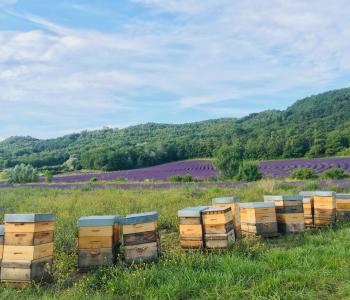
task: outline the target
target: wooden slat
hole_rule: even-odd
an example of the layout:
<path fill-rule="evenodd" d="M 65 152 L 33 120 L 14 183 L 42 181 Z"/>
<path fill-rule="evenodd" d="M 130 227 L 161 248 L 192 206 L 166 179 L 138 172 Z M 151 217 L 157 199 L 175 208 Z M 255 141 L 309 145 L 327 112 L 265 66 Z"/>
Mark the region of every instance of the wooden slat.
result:
<path fill-rule="evenodd" d="M 225 224 L 213 225 L 205 225 L 204 228 L 204 233 L 207 234 L 225 234 L 233 230 L 234 229 L 234 225 L 232 221 Z"/>
<path fill-rule="evenodd" d="M 157 242 L 153 242 L 155 243 L 150 243 L 131 246 L 126 246 L 124 247 L 124 251 L 125 261 L 128 263 L 143 261 L 153 260 L 158 258 L 159 255 L 158 250 L 158 246 Z"/>
<path fill-rule="evenodd" d="M 180 237 L 202 237 L 203 232 L 202 227 L 202 225 L 183 225 L 181 224 L 179 225 Z"/>
<path fill-rule="evenodd" d="M 201 225 L 201 218 L 199 217 L 180 217 L 179 220 L 179 224 L 182 225 Z"/>
<path fill-rule="evenodd" d="M 79 237 L 83 237 L 100 236 L 104 236 L 113 237 L 114 231 L 112 226 L 97 226 L 95 227 L 79 227 L 79 231 L 78 233 Z"/>
<path fill-rule="evenodd" d="M 290 213 L 286 214 L 277 214 L 277 221 L 280 222 L 284 223 L 295 222 L 303 222 L 304 220 L 304 214 L 302 213 Z"/>
<path fill-rule="evenodd" d="M 88 249 L 107 248 L 112 248 L 113 246 L 113 237 L 109 236 L 82 236 L 78 238 L 78 241 L 79 249 Z"/>
<path fill-rule="evenodd" d="M 47 232 L 41 231 L 43 232 L 27 232 L 21 233 L 7 232 L 5 236 L 5 242 L 4 240 L 5 245 L 20 246 L 31 246 L 43 244 L 52 243 L 53 241 L 54 236 L 54 232 L 52 231 L 45 231 Z"/>
<path fill-rule="evenodd" d="M 232 231 L 228 233 L 223 235 L 221 234 L 216 236 L 212 235 L 205 235 L 205 246 L 209 249 L 222 249 L 230 247 L 234 242 L 235 240 L 234 232 Z"/>
<path fill-rule="evenodd" d="M 35 223 L 5 223 L 5 233 L 10 233 L 8 232 L 17 233 L 22 233 L 41 232 L 54 231 L 54 228 L 55 222 L 37 222 Z"/>
<path fill-rule="evenodd" d="M 109 248 L 103 248 L 99 249 L 80 249 L 78 252 L 78 267 L 81 268 L 89 268 L 106 265 L 112 265 L 114 261 L 114 254 L 113 249 Z"/>
<path fill-rule="evenodd" d="M 153 222 L 144 223 L 140 224 L 124 225 L 123 224 L 122 229 L 123 235 L 126 234 L 141 233 L 139 232 L 153 231 L 157 230 L 157 222 L 151 221 Z"/>
<path fill-rule="evenodd" d="M 53 243 L 47 243 L 49 244 L 44 244 L 33 246 L 13 246 L 5 245 L 4 248 L 3 259 L 8 260 L 34 260 L 54 255 L 53 254 Z"/>
<path fill-rule="evenodd" d="M 201 240 L 184 240 L 180 239 L 180 244 L 181 248 L 186 249 L 199 249 L 203 248 L 203 241 Z"/>
<path fill-rule="evenodd" d="M 224 213 L 220 213 L 212 214 L 214 213 L 209 214 L 203 213 L 202 218 L 204 226 L 209 225 L 214 225 L 225 224 L 231 221 L 233 221 L 233 217 L 230 209 L 228 212 Z"/>
<path fill-rule="evenodd" d="M 147 231 L 149 232 L 144 232 L 131 234 L 123 235 L 124 246 L 125 245 L 133 245 L 149 243 L 156 242 L 158 237 L 157 231 Z"/>

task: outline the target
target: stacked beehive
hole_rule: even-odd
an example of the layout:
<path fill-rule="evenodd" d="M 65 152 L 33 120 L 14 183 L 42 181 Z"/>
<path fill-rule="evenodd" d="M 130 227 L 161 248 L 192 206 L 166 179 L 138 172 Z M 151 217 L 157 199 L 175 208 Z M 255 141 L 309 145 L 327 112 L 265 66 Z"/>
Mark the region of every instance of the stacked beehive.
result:
<path fill-rule="evenodd" d="M 241 225 L 240 214 L 239 199 L 234 197 L 223 197 L 219 198 L 213 198 L 212 201 L 212 206 L 215 207 L 230 207 L 233 217 L 234 228 L 235 234 L 235 238 L 237 239 L 241 238 Z"/>
<path fill-rule="evenodd" d="M 148 213 L 130 214 L 123 218 L 121 220 L 123 236 L 124 256 L 126 262 L 129 263 L 153 260 L 157 259 L 160 255 L 160 242 L 157 229 L 158 212 L 150 212 Z"/>
<path fill-rule="evenodd" d="M 264 196 L 264 201 L 267 202 L 274 203 L 275 205 L 276 215 L 278 228 L 278 232 L 283 234 L 290 233 L 303 232 L 305 228 L 304 222 L 303 203 L 302 197 L 298 195 L 289 195 L 287 196 Z"/>
<path fill-rule="evenodd" d="M 55 222 L 55 216 L 52 214 L 5 214 L 5 223 L 4 246 L 3 259 L 1 265 L 1 282 L 27 283 L 33 280 L 39 282 L 51 279 L 50 270 L 52 265 L 54 228 Z"/>
<path fill-rule="evenodd" d="M 233 244 L 235 240 L 234 228 L 233 217 L 230 207 L 211 207 L 206 209 L 201 212 L 204 232 L 204 237 L 205 247 L 211 249 L 222 248 L 226 248 Z"/>
<path fill-rule="evenodd" d="M 265 237 L 271 237 L 278 236 L 277 220 L 276 217 L 275 204 L 267 202 L 249 202 L 247 203 L 241 203 L 240 205 L 241 223 L 242 235 L 259 235 Z"/>
<path fill-rule="evenodd" d="M 106 216 L 88 216 L 82 217 L 77 221 L 78 231 L 78 266 L 81 271 L 87 271 L 95 267 L 106 265 L 112 265 L 114 262 L 115 254 L 119 244 L 119 232 L 118 227 L 119 215 L 108 215 Z"/>
<path fill-rule="evenodd" d="M 336 206 L 337 220 L 346 219 L 350 219 L 350 194 L 336 194 Z"/>
<path fill-rule="evenodd" d="M 299 195 L 302 196 L 303 200 L 304 218 L 304 223 L 306 227 L 309 227 L 314 225 L 314 200 L 315 192 L 311 191 L 302 191 L 304 192 L 300 192 Z"/>
<path fill-rule="evenodd" d="M 316 226 L 320 226 L 329 225 L 334 223 L 336 219 L 336 201 L 335 192 L 329 191 L 317 191 L 316 193 L 315 191 L 314 202 L 314 225 Z"/>
<path fill-rule="evenodd" d="M 180 244 L 183 249 L 200 249 L 204 247 L 203 226 L 201 216 L 201 212 L 210 207 L 206 206 L 199 206 L 195 207 L 189 207 L 178 211 L 179 223 L 180 240 Z"/>

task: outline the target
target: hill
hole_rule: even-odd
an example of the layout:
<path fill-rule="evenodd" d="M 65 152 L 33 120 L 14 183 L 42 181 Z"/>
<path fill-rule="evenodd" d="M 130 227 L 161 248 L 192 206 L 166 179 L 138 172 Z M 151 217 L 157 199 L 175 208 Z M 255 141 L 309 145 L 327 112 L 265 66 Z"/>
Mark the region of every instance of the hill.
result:
<path fill-rule="evenodd" d="M 151 123 L 134 126 L 123 129 L 107 129 L 92 131 L 84 131 L 80 133 L 68 135 L 54 139 L 41 140 L 30 137 L 12 137 L 0 142 L 0 168 L 11 167 L 22 162 L 31 164 L 36 167 L 59 166 L 68 160 L 64 167 L 68 169 L 79 168 L 109 170 L 118 170 L 149 166 L 184 159 L 195 158 L 212 157 L 217 149 L 224 144 L 231 143 L 238 139 L 242 141 L 246 158 L 259 160 L 285 158 L 316 157 L 342 155 L 350 154 L 350 88 L 328 92 L 303 99 L 283 111 L 272 110 L 253 114 L 240 119 L 230 118 L 183 124 L 159 124 Z"/>

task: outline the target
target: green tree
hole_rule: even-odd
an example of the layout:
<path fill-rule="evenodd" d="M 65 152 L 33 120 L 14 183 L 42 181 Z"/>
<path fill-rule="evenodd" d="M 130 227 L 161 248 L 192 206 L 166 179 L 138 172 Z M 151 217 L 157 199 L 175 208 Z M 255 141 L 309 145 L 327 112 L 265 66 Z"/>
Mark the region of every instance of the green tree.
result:
<path fill-rule="evenodd" d="M 232 178 L 236 176 L 238 172 L 239 168 L 244 156 L 244 150 L 241 143 L 236 143 L 232 145 L 225 145 L 218 150 L 215 157 L 214 162 L 215 166 L 216 166 L 220 173 L 221 177 L 228 178 Z"/>
<path fill-rule="evenodd" d="M 262 174 L 259 169 L 259 165 L 257 163 L 248 161 L 246 161 L 241 163 L 237 176 L 237 180 L 242 181 L 246 181 L 248 182 L 260 180 L 262 178 Z"/>
<path fill-rule="evenodd" d="M 51 183 L 53 179 L 53 175 L 52 172 L 51 172 L 48 170 L 47 169 L 44 173 L 45 181 L 47 183 Z"/>
<path fill-rule="evenodd" d="M 20 164 L 14 167 L 14 168 L 9 170 L 8 173 L 8 182 L 11 183 L 27 183 L 34 182 L 38 181 L 38 175 L 37 170 L 30 165 Z"/>
<path fill-rule="evenodd" d="M 290 174 L 290 176 L 292 179 L 303 180 L 315 179 L 319 177 L 318 176 L 314 170 L 309 168 L 299 168 L 295 170 Z"/>
<path fill-rule="evenodd" d="M 349 178 L 350 176 L 350 174 L 345 172 L 343 169 L 337 168 L 331 168 L 333 169 L 329 169 L 322 173 L 321 177 L 325 179 L 342 179 Z"/>

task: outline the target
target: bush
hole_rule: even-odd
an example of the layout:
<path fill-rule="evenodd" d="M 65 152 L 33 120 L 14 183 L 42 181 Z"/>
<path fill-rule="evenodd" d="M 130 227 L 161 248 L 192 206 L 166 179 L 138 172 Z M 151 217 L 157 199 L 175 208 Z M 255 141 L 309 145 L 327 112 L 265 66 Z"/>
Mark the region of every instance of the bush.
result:
<path fill-rule="evenodd" d="M 14 168 L 9 170 L 8 173 L 8 183 L 27 183 L 34 182 L 38 181 L 38 175 L 37 170 L 30 165 L 20 164 L 21 165 L 16 165 Z"/>
<path fill-rule="evenodd" d="M 309 191 L 316 190 L 320 189 L 320 186 L 318 182 L 314 181 L 309 181 L 305 182 L 301 189 L 303 191 Z"/>
<path fill-rule="evenodd" d="M 44 173 L 45 181 L 47 183 L 51 183 L 53 178 L 53 174 L 48 170 L 47 169 Z"/>
<path fill-rule="evenodd" d="M 238 173 L 240 164 L 242 162 L 244 155 L 244 149 L 239 141 L 233 145 L 225 145 L 220 148 L 216 151 L 215 156 L 214 163 L 219 171 L 221 177 L 231 179 L 235 177 Z"/>
<path fill-rule="evenodd" d="M 292 179 L 303 180 L 314 179 L 318 178 L 318 176 L 316 172 L 312 169 L 308 168 L 301 168 L 294 170 L 290 175 L 290 176 Z"/>
<path fill-rule="evenodd" d="M 8 176 L 6 172 L 0 172 L 0 181 L 3 181 L 8 179 L 8 177 L 6 176 Z"/>
<path fill-rule="evenodd" d="M 192 176 L 190 175 L 177 175 L 169 177 L 169 181 L 172 182 L 193 182 L 194 180 Z"/>
<path fill-rule="evenodd" d="M 321 177 L 324 179 L 342 179 L 349 178 L 350 176 L 350 174 L 345 172 L 343 169 L 337 168 L 327 169 L 324 173 L 322 173 Z"/>
<path fill-rule="evenodd" d="M 257 163 L 251 162 L 242 162 L 240 166 L 238 171 L 237 180 L 242 181 L 246 181 L 248 182 L 260 180 L 262 178 L 262 174 L 259 169 L 259 165 Z"/>
<path fill-rule="evenodd" d="M 93 177 L 87 182 L 93 183 L 98 181 L 98 178 L 94 177 Z"/>

